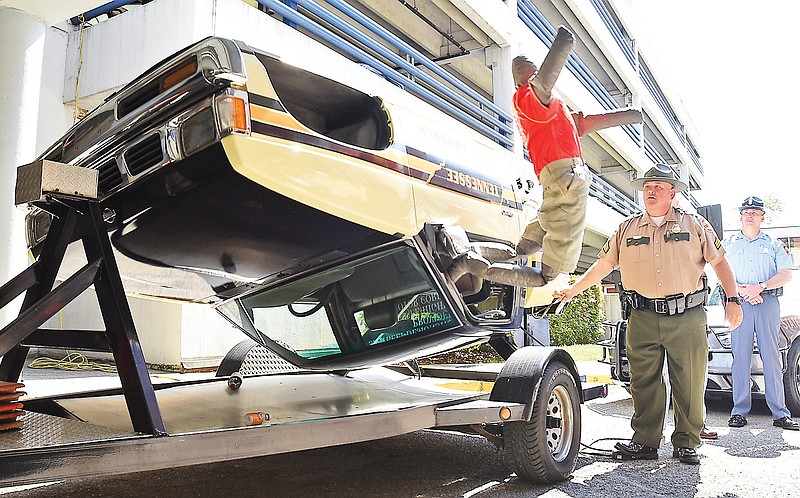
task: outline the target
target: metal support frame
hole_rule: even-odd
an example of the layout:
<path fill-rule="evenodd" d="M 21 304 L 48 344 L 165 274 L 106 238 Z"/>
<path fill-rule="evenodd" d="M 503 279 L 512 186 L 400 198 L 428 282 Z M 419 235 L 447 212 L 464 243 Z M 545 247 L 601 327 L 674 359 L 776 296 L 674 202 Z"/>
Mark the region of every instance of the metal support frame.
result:
<path fill-rule="evenodd" d="M 15 382 L 19 379 L 28 351 L 35 341 L 35 346 L 109 350 L 113 353 L 134 430 L 159 436 L 167 434 L 149 376 L 108 234 L 103 224 L 101 208 L 97 202 L 67 200 L 48 206 L 54 216 L 40 255 L 35 263 L 0 288 L 0 308 L 26 290 L 19 317 L 0 331 L 0 380 Z M 105 325 L 106 341 L 93 331 L 59 331 L 40 329 L 41 325 L 93 284 Z M 68 244 L 77 239 L 82 241 L 88 264 L 55 288 L 54 284 Z"/>

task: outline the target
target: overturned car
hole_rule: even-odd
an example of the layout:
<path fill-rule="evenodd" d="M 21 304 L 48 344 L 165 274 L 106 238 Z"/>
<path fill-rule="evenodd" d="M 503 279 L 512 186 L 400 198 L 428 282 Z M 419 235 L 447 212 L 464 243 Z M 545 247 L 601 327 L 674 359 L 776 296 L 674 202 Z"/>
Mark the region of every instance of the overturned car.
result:
<path fill-rule="evenodd" d="M 30 251 L 51 258 L 60 251 L 61 231 L 70 219 L 95 240 L 82 251 L 77 236 L 65 242 L 62 270 L 66 273 L 89 262 L 77 275 L 114 266 L 127 293 L 210 304 L 255 342 L 299 369 L 346 376 L 349 371 L 402 362 L 487 340 L 506 361 L 487 400 L 518 403 L 525 407 L 519 421 L 485 423 L 479 431 L 503 446 L 518 475 L 549 483 L 567 478 L 575 467 L 580 441 L 580 404 L 586 397 L 573 359 L 563 350 L 552 348 L 515 348 L 507 333 L 524 325 L 526 307 L 541 303 L 538 313 L 548 313 L 550 301 L 531 303 L 525 289 L 482 280 L 467 274 L 453 282 L 446 273 L 454 257 L 469 246 L 481 253 L 502 252 L 517 241 L 534 210 L 529 204 L 523 167 L 507 150 L 427 108 L 390 102 L 348 85 L 286 63 L 265 52 L 228 39 L 207 38 L 159 63 L 97 107 L 31 164 L 19 169 L 16 203 L 31 206 L 27 221 Z M 71 189 L 44 189 L 43 176 L 92 172 L 96 191 L 87 196 Z M 98 294 L 108 294 L 105 305 L 125 322 L 124 304 L 113 282 L 100 282 Z M 147 388 L 128 400 L 132 416 L 141 398 L 158 433 L 158 414 Z M 141 384 L 142 368 L 130 375 L 128 383 Z M 114 337 L 111 348 L 123 348 L 126 341 Z M 135 333 L 126 332 L 127 343 L 135 343 Z M 104 250 L 107 236 L 114 258 Z M 129 357 L 136 362 L 136 345 Z"/>

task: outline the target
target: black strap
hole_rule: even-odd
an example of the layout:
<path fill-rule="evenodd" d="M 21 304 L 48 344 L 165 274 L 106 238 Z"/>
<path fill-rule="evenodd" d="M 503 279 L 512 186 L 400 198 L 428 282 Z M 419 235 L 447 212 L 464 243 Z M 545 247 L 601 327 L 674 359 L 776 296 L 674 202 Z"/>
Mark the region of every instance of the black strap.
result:
<path fill-rule="evenodd" d="M 641 295 L 633 291 L 629 291 L 631 304 L 632 309 L 643 309 L 653 311 L 660 314 L 674 315 L 682 313 L 697 306 L 704 304 L 707 293 L 707 290 L 705 288 L 688 295 L 678 294 L 661 298 L 652 299 Z"/>

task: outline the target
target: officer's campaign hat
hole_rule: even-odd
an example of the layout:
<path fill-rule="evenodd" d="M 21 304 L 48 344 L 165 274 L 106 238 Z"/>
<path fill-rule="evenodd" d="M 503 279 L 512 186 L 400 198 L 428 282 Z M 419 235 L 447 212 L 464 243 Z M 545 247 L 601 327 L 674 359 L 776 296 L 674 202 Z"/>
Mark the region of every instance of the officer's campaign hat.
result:
<path fill-rule="evenodd" d="M 763 200 L 760 198 L 755 196 L 751 196 L 746 198 L 738 208 L 740 212 L 741 212 L 747 209 L 759 210 L 763 213 L 766 213 L 766 209 Z"/>
<path fill-rule="evenodd" d="M 687 189 L 687 185 L 679 180 L 677 178 L 674 172 L 669 166 L 662 164 L 656 164 L 653 168 L 649 169 L 644 175 L 632 181 L 632 187 L 643 190 L 644 183 L 650 181 L 658 181 L 670 183 L 676 191 L 680 192 Z"/>

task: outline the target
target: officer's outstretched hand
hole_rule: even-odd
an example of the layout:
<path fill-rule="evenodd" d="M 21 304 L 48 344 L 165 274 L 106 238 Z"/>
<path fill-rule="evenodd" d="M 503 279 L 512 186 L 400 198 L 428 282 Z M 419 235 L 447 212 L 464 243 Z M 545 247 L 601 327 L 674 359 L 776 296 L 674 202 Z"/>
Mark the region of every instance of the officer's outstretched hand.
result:
<path fill-rule="evenodd" d="M 726 304 L 725 311 L 725 321 L 728 326 L 730 330 L 736 329 L 741 323 L 743 318 L 743 314 L 741 305 L 734 303 L 730 302 Z"/>
<path fill-rule="evenodd" d="M 569 286 L 569 287 L 559 290 L 553 292 L 553 297 L 558 300 L 563 302 L 568 301 L 575 297 L 579 292 L 574 289 L 574 286 Z"/>

